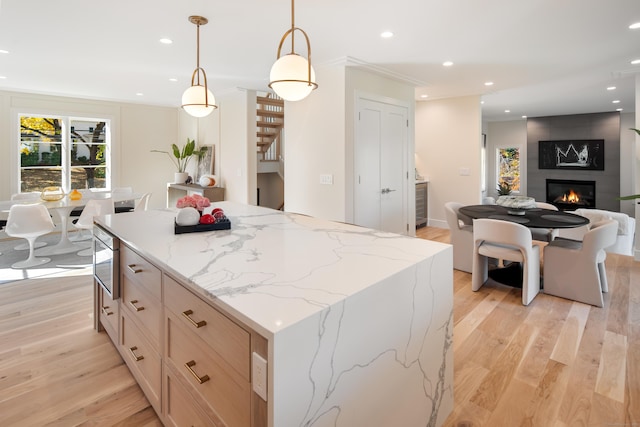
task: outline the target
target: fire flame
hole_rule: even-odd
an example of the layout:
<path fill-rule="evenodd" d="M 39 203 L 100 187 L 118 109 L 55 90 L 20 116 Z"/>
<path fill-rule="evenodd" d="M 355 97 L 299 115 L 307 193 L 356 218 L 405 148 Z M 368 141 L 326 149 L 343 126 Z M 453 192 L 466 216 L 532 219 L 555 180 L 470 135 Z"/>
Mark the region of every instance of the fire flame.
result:
<path fill-rule="evenodd" d="M 562 202 L 569 203 L 576 203 L 580 202 L 580 198 L 579 195 L 572 190 L 570 190 L 568 194 L 565 193 L 562 198 Z"/>

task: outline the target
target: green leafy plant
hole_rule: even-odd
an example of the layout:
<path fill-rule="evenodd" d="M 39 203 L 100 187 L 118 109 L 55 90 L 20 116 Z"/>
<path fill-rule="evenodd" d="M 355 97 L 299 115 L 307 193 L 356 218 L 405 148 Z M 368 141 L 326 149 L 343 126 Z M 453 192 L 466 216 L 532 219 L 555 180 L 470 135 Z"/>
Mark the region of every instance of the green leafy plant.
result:
<path fill-rule="evenodd" d="M 506 181 L 502 180 L 498 183 L 497 190 L 497 192 L 499 196 L 507 195 L 511 194 L 512 189 L 510 183 Z"/>
<path fill-rule="evenodd" d="M 626 196 L 620 197 L 618 197 L 617 200 L 632 200 L 640 198 L 640 194 L 637 194 L 633 195 Z M 639 136 L 640 134 L 640 129 L 633 128 L 629 128 L 629 130 L 635 131 Z"/>
<path fill-rule="evenodd" d="M 179 173 L 185 172 L 191 158 L 194 155 L 199 158 L 206 153 L 206 148 L 202 147 L 196 150 L 195 147 L 195 141 L 187 138 L 187 142 L 181 149 L 175 144 L 170 145 L 172 149 L 171 154 L 169 151 L 155 150 L 151 150 L 151 152 L 158 152 L 167 154 L 177 168 Z"/>

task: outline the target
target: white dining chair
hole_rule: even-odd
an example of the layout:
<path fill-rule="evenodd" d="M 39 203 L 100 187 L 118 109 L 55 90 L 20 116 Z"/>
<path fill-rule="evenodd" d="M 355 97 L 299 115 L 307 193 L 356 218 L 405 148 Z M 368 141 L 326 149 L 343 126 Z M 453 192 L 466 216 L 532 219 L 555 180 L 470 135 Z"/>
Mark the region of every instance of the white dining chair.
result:
<path fill-rule="evenodd" d="M 32 191 L 34 192 L 27 192 L 15 193 L 11 195 L 11 200 L 31 201 L 31 200 L 35 201 L 40 199 L 41 192 Z M 13 250 L 29 250 L 29 243 L 22 243 L 15 246 Z M 46 246 L 48 243 L 40 241 L 35 243 L 35 249 L 40 248 Z"/>
<path fill-rule="evenodd" d="M 135 206 L 134 211 L 146 211 L 148 208 L 148 203 L 150 198 L 152 194 L 151 192 L 147 192 L 139 199 Z"/>
<path fill-rule="evenodd" d="M 532 235 L 532 239 L 537 241 L 550 242 L 554 240 L 558 236 L 559 230 L 557 229 L 540 228 L 536 228 L 530 227 L 529 229 Z M 549 203 L 535 201 L 536 207 L 537 208 L 558 211 L 558 209 L 556 206 Z"/>
<path fill-rule="evenodd" d="M 540 254 L 539 247 L 533 243 L 529 229 L 523 225 L 508 221 L 489 219 L 475 219 L 473 223 L 474 246 L 473 255 L 472 290 L 477 292 L 488 279 L 488 258 L 495 258 L 517 262 L 521 263 L 523 272 L 522 285 L 522 305 L 528 305 L 540 291 Z"/>
<path fill-rule="evenodd" d="M 544 248 L 543 272 L 544 284 L 544 293 L 600 307 L 603 306 L 603 292 L 608 292 L 608 286 L 605 267 L 606 253 L 605 248 L 615 243 L 618 225 L 615 220 L 604 220 L 594 224 L 581 241 L 562 238 L 557 238 Z"/>
<path fill-rule="evenodd" d="M 458 270 L 472 273 L 473 243 L 473 231 L 472 220 L 459 212 L 459 208 L 463 206 L 460 202 L 447 202 L 445 205 L 445 213 L 450 232 L 450 242 L 453 247 L 453 267 Z"/>
<path fill-rule="evenodd" d="M 36 204 L 17 204 L 10 207 L 7 223 L 5 231 L 8 236 L 23 238 L 27 240 L 29 249 L 29 255 L 27 259 L 13 264 L 11 268 L 20 269 L 33 267 L 45 264 L 51 261 L 50 258 L 36 257 L 34 253 L 36 239 L 41 236 L 50 233 L 55 227 L 47 209 L 44 205 Z"/>
<path fill-rule="evenodd" d="M 104 199 L 92 199 L 88 201 L 83 210 L 83 211 L 75 225 L 78 229 L 92 230 L 94 226 L 94 217 L 106 215 L 115 213 L 113 198 L 106 198 Z M 92 247 L 87 249 L 83 249 L 76 254 L 82 256 L 91 256 L 93 253 Z"/>

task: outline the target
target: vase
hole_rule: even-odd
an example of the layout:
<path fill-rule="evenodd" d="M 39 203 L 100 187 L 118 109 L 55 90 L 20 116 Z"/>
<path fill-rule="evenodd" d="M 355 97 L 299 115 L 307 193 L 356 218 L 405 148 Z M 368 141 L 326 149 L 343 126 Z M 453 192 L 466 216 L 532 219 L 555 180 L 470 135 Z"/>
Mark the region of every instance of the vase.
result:
<path fill-rule="evenodd" d="M 177 172 L 175 173 L 174 174 L 174 183 L 179 184 L 183 184 L 187 181 L 188 177 L 188 173 L 184 172 Z"/>

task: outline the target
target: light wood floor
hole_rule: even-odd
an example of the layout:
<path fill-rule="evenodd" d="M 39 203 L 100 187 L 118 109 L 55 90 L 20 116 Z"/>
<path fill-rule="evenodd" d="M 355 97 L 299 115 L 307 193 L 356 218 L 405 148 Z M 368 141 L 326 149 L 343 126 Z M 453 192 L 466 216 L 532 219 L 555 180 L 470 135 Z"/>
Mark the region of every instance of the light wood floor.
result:
<path fill-rule="evenodd" d="M 475 293 L 470 290 L 470 275 L 454 270 L 454 411 L 444 427 L 517 426 L 640 426 L 640 264 L 629 257 L 609 256 L 606 263 L 610 289 L 602 309 L 541 294 L 527 307 L 521 305 L 519 290 L 496 284 L 488 284 Z M 85 275 L 26 280 L 0 286 L 0 426 L 160 426 L 159 421 L 106 335 L 92 330 L 92 299 L 91 276 Z M 447 230 L 425 227 L 418 231 L 419 237 L 448 243 Z"/>

